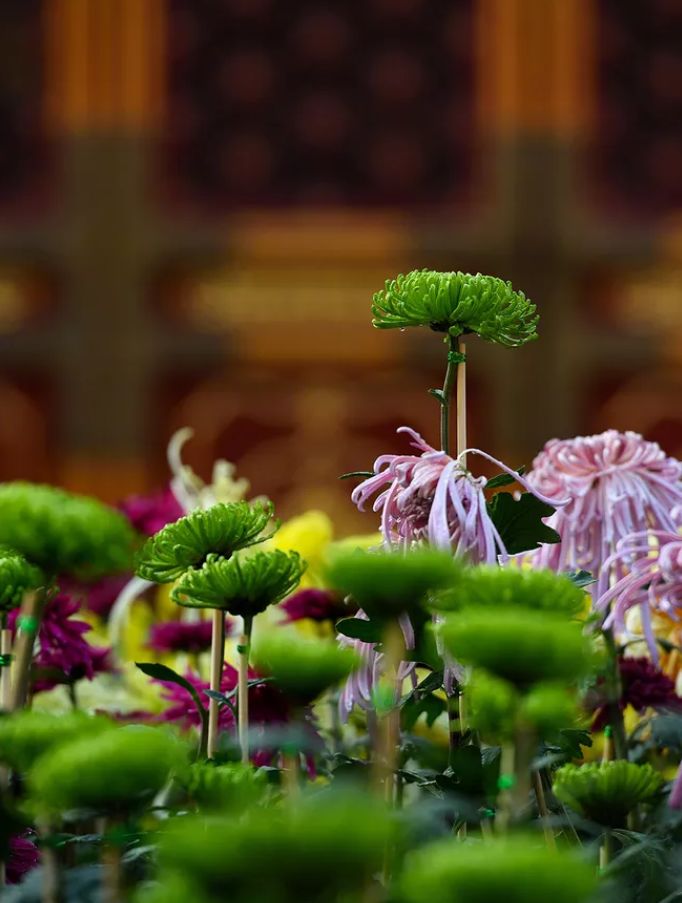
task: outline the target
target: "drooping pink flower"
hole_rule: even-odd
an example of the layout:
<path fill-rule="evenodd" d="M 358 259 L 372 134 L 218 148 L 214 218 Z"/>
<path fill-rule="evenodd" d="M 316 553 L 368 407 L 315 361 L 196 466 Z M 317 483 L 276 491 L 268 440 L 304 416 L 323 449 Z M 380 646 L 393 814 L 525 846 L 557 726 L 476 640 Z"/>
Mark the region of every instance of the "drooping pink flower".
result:
<path fill-rule="evenodd" d="M 534 565 L 561 571 L 585 569 L 596 576 L 601 573 L 607 584 L 624 576 L 626 562 L 616 554 L 619 541 L 628 535 L 648 529 L 675 532 L 682 521 L 682 462 L 667 456 L 657 443 L 647 441 L 638 433 L 609 430 L 599 435 L 550 441 L 535 459 L 527 477 L 530 484 L 550 499 L 569 498 L 570 503 L 558 511 L 546 522 L 561 535 L 561 543 L 544 546 L 526 556 Z M 608 559 L 608 573 L 604 573 Z"/>
<path fill-rule="evenodd" d="M 647 530 L 632 534 L 619 541 L 615 552 L 604 561 L 597 587 L 595 608 L 606 614 L 604 625 L 625 632 L 627 611 L 635 607 L 639 607 L 643 632 L 653 660 L 658 662 L 658 649 L 651 620 L 652 611 L 678 621 L 682 610 L 682 537 L 679 533 L 659 530 Z"/>
<path fill-rule="evenodd" d="M 279 606 L 287 615 L 285 622 L 289 623 L 304 619 L 310 619 L 318 622 L 335 621 L 344 616 L 352 616 L 357 610 L 347 605 L 339 598 L 338 594 L 328 590 L 312 588 L 306 588 L 299 591 L 290 596 Z"/>
<path fill-rule="evenodd" d="M 150 495 L 132 495 L 121 501 L 118 506 L 119 510 L 128 518 L 135 529 L 147 536 L 153 535 L 169 523 L 177 521 L 185 512 L 169 487 Z"/>
<path fill-rule="evenodd" d="M 28 872 L 40 863 L 40 853 L 38 848 L 32 840 L 32 834 L 28 832 L 22 835 L 13 836 L 10 840 L 10 854 L 6 869 L 6 876 L 8 884 L 18 884 Z"/>
<path fill-rule="evenodd" d="M 438 548 L 448 549 L 472 562 L 493 564 L 508 557 L 506 548 L 488 512 L 484 491 L 487 481 L 485 477 L 475 477 L 464 464 L 464 454 L 478 454 L 493 462 L 543 501 L 550 502 L 539 490 L 530 486 L 523 477 L 496 459 L 477 449 L 468 449 L 457 458 L 432 448 L 416 431 L 402 426 L 397 432 L 408 434 L 420 454 L 382 455 L 374 463 L 374 474 L 356 487 L 351 497 L 361 512 L 371 497 L 378 492 L 372 509 L 381 513 L 381 530 L 385 544 L 406 547 L 422 541 Z M 565 503 L 561 498 L 550 503 L 555 505 Z"/>
<path fill-rule="evenodd" d="M 81 679 L 92 680 L 96 674 L 114 670 L 110 648 L 92 646 L 84 637 L 92 629 L 90 624 L 73 617 L 79 610 L 78 601 L 65 594 L 58 594 L 47 602 L 38 635 L 38 651 L 34 658 L 34 666 L 41 674 L 33 683 L 33 692 L 46 691 L 62 683 L 72 683 Z M 9 616 L 10 627 L 14 629 L 18 613 L 15 609 Z"/>
<path fill-rule="evenodd" d="M 152 626 L 148 643 L 149 648 L 161 653 L 170 653 L 183 652 L 191 654 L 198 654 L 210 649 L 212 637 L 212 625 L 210 621 L 185 622 L 181 621 L 170 621 L 158 623 Z M 230 632 L 233 623 L 226 620 L 226 633 Z"/>

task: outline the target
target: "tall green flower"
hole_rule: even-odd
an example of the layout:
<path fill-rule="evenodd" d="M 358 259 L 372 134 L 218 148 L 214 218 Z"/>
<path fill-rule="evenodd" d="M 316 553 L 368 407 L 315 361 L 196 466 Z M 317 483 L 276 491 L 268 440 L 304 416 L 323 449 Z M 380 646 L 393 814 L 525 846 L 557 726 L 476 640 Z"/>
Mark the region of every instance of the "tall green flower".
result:
<path fill-rule="evenodd" d="M 370 552 L 356 550 L 341 552 L 331 558 L 326 571 L 326 577 L 330 586 L 344 594 L 351 595 L 356 602 L 369 616 L 378 618 L 396 616 L 402 613 L 418 610 L 430 592 L 448 586 L 458 579 L 463 565 L 449 553 L 435 549 L 421 548 L 406 552 L 399 551 L 391 552 L 382 551 Z"/>
<path fill-rule="evenodd" d="M 36 589 L 44 583 L 44 577 L 40 569 L 32 565 L 20 554 L 11 549 L 0 549 L 0 615 L 20 605 L 25 591 Z"/>
<path fill-rule="evenodd" d="M 15 550 L 48 575 L 69 574 L 81 579 L 90 579 L 127 570 L 131 567 L 135 535 L 127 519 L 120 513 L 94 499 L 73 494 L 54 487 L 20 482 L 0 484 L 0 544 Z"/>
<path fill-rule="evenodd" d="M 62 745 L 72 742 L 78 738 L 95 736 L 112 728 L 112 722 L 102 717 L 91 717 L 79 712 L 56 715 L 30 710 L 22 710 L 0 719 L 0 762 L 18 772 L 23 772 L 30 768 L 37 759 Z"/>
<path fill-rule="evenodd" d="M 267 788 L 267 778 L 265 772 L 240 763 L 227 763 L 219 766 L 209 762 L 192 763 L 186 769 L 179 772 L 176 778 L 178 784 L 185 790 L 191 801 L 203 810 L 227 813 L 241 814 L 260 801 L 264 795 Z"/>
<path fill-rule="evenodd" d="M 108 730 L 98 736 L 83 738 L 61 746 L 40 758 L 29 772 L 29 789 L 32 801 L 38 811 L 57 814 L 68 810 L 93 810 L 100 813 L 122 815 L 142 808 L 160 791 L 169 779 L 174 769 L 179 768 L 185 759 L 185 749 L 166 729 L 134 725 Z"/>
<path fill-rule="evenodd" d="M 253 648 L 252 661 L 258 672 L 271 677 L 287 696 L 303 705 L 310 703 L 324 692 L 344 679 L 360 664 L 360 659 L 352 649 L 342 647 L 334 642 L 304 636 L 296 629 L 278 628 L 256 641 Z"/>
<path fill-rule="evenodd" d="M 451 839 L 436 842 L 422 848 L 407 858 L 403 874 L 398 884 L 397 900 L 402 903 L 507 903 L 587 903 L 596 889 L 598 879 L 594 869 L 588 862 L 568 852 L 551 851 L 530 837 L 509 837 L 478 843 L 453 843 Z"/>
<path fill-rule="evenodd" d="M 228 557 L 237 551 L 268 539 L 272 534 L 264 534 L 273 516 L 272 503 L 251 505 L 244 501 L 218 504 L 205 510 L 197 510 L 164 527 L 144 544 L 138 555 L 136 572 L 139 577 L 153 582 L 162 583 L 172 582 L 191 568 L 201 568 L 210 555 Z"/>
<path fill-rule="evenodd" d="M 434 595 L 430 601 L 433 607 L 441 611 L 454 611 L 467 608 L 480 609 L 488 607 L 515 609 L 523 608 L 574 617 L 583 611 L 585 606 L 585 592 L 566 576 L 547 570 L 520 570 L 482 565 L 464 570 L 451 587 Z"/>
<path fill-rule="evenodd" d="M 441 635 L 449 652 L 460 662 L 483 668 L 523 688 L 541 681 L 575 681 L 586 673 L 593 660 L 591 647 L 588 640 L 583 636 L 580 624 L 566 621 L 564 617 L 525 610 L 487 607 L 474 610 L 468 608 L 447 618 L 441 629 Z"/>
<path fill-rule="evenodd" d="M 384 289 L 374 294 L 372 306 L 373 325 L 378 328 L 404 328 L 410 326 L 420 326 L 447 333 L 453 338 L 468 333 L 475 333 L 485 340 L 513 347 L 518 346 L 537 338 L 536 326 L 539 318 L 534 305 L 528 301 L 523 293 L 514 291 L 510 283 L 496 277 L 458 272 L 439 272 L 423 268 L 387 281 Z"/>
<path fill-rule="evenodd" d="M 623 826 L 627 815 L 639 804 L 649 801 L 660 791 L 664 783 L 661 775 L 648 764 L 638 764 L 622 760 L 580 765 L 567 764 L 556 771 L 553 787 L 555 796 L 578 812 L 600 823 L 615 827 Z"/>
<path fill-rule="evenodd" d="M 280 550 L 259 553 L 243 558 L 236 556 L 228 559 L 210 553 L 200 569 L 186 571 L 172 590 L 171 597 L 178 604 L 188 607 L 219 609 L 244 618 L 252 618 L 288 595 L 296 588 L 305 569 L 305 564 L 296 552 L 286 553 Z"/>

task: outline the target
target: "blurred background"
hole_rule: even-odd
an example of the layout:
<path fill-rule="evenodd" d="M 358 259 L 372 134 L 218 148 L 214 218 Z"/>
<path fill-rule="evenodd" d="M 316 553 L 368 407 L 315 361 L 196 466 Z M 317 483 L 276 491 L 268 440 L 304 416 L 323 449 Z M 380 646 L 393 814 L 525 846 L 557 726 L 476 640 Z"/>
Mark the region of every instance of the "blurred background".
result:
<path fill-rule="evenodd" d="M 541 341 L 516 351 L 470 342 L 470 441 L 515 466 L 528 461 L 548 438 L 613 428 L 636 429 L 682 457 L 682 2 L 676 0 L 130 0 L 0 0 L 0 479 L 48 480 L 112 500 L 166 483 L 166 439 L 180 425 L 195 428 L 187 460 L 207 478 L 215 457 L 227 457 L 287 514 L 319 506 L 335 516 L 341 529 L 370 528 L 351 506 L 340 472 L 369 467 L 377 454 L 405 448 L 393 431 L 406 422 L 436 443 L 438 406 L 425 390 L 442 382 L 443 348 L 432 333 L 373 331 L 369 302 L 386 278 L 416 267 L 481 271 L 508 278 L 539 305 Z"/>

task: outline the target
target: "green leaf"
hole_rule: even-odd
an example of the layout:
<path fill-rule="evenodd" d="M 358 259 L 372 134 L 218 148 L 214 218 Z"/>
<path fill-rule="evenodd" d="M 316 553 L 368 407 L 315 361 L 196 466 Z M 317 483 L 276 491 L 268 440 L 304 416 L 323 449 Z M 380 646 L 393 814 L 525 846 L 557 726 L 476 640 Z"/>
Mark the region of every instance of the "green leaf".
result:
<path fill-rule="evenodd" d="M 516 482 L 516 478 L 506 473 L 501 473 L 488 480 L 485 487 L 487 489 L 496 489 L 511 485 Z M 520 476 L 524 474 L 526 470 L 525 465 L 517 469 L 517 472 Z"/>
<path fill-rule="evenodd" d="M 380 643 L 382 638 L 380 625 L 368 620 L 353 617 L 342 619 L 336 623 L 336 629 L 338 633 L 349 638 L 360 640 L 365 643 L 374 644 Z"/>
<path fill-rule="evenodd" d="M 588 571 L 584 570 L 581 570 L 565 574 L 576 586 L 583 588 L 592 585 L 597 582 L 595 577 Z"/>
<path fill-rule="evenodd" d="M 650 722 L 652 737 L 658 747 L 667 747 L 678 750 L 682 748 L 682 717 L 678 715 L 662 715 L 655 718 Z"/>
<path fill-rule="evenodd" d="M 149 662 L 145 663 L 135 662 L 136 667 L 146 675 L 158 680 L 175 684 L 186 690 L 190 695 L 198 711 L 201 721 L 201 735 L 198 756 L 204 757 L 206 749 L 208 726 L 208 709 L 204 706 L 196 689 L 191 683 L 172 669 L 160 663 Z"/>
<path fill-rule="evenodd" d="M 428 694 L 417 698 L 411 697 L 403 703 L 401 716 L 402 726 L 405 731 L 411 731 L 414 726 L 421 716 L 425 713 L 427 726 L 431 727 L 437 719 L 446 710 L 446 704 L 444 700 L 432 694 Z"/>
<path fill-rule="evenodd" d="M 511 493 L 498 493 L 487 504 L 489 514 L 509 554 L 515 554 L 533 549 L 542 543 L 555 543 L 561 540 L 557 532 L 543 523 L 541 519 L 553 515 L 555 508 L 542 502 L 531 493 L 523 493 L 517 501 Z"/>
<path fill-rule="evenodd" d="M 445 397 L 442 389 L 436 389 L 429 389 L 428 393 L 438 400 L 441 405 L 445 404 Z"/>
<path fill-rule="evenodd" d="M 343 480 L 356 477 L 365 479 L 373 476 L 376 474 L 372 471 L 365 471 L 362 470 L 349 472 L 343 474 L 338 477 L 339 480 Z"/>
<path fill-rule="evenodd" d="M 462 746 L 451 751 L 450 766 L 457 783 L 457 792 L 472 796 L 481 796 L 485 791 L 485 783 L 482 757 L 480 748 L 476 746 Z"/>

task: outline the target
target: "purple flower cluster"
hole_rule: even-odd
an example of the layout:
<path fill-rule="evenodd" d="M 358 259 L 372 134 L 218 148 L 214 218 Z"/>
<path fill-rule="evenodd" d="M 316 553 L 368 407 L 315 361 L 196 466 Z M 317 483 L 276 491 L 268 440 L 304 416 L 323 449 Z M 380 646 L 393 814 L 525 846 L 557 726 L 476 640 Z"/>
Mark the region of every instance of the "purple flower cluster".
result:
<path fill-rule="evenodd" d="M 212 631 L 212 625 L 210 621 L 185 622 L 181 621 L 159 622 L 151 627 L 148 646 L 155 651 L 161 653 L 175 653 L 182 652 L 190 654 L 198 654 L 206 651 L 211 647 Z M 226 633 L 231 631 L 232 622 L 226 622 Z"/>
<path fill-rule="evenodd" d="M 118 506 L 128 519 L 136 530 L 146 536 L 153 535 L 169 523 L 177 520 L 186 513 L 178 502 L 170 488 L 167 488 L 159 492 L 149 495 L 132 495 L 120 502 Z"/>

